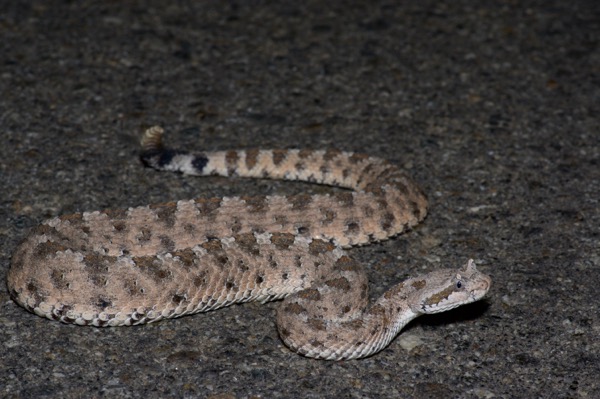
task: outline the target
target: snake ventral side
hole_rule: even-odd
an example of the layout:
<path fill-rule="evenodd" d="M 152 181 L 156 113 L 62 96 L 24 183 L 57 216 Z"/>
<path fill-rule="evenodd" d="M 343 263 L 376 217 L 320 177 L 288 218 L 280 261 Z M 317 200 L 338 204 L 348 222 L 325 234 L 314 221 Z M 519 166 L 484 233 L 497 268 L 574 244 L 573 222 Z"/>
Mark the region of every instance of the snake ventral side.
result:
<path fill-rule="evenodd" d="M 256 300 L 264 302 L 284 298 L 277 311 L 277 328 L 282 339 L 292 350 L 309 357 L 337 360 L 365 357 L 384 349 L 409 321 L 422 314 L 442 312 L 481 299 L 490 288 L 491 279 L 478 271 L 472 260 L 460 268 L 439 270 L 404 281 L 392 287 L 373 303 L 368 304 L 368 282 L 365 269 L 346 254 L 344 248 L 390 238 L 419 223 L 426 216 L 427 200 L 423 193 L 404 172 L 385 160 L 351 152 L 298 150 L 243 150 L 192 154 L 163 147 L 161 127 L 146 130 L 142 140 L 142 160 L 153 168 L 195 175 L 213 175 L 296 180 L 342 187 L 350 190 L 328 195 L 311 195 L 213 198 L 182 201 L 118 210 L 105 210 L 57 217 L 46 221 L 32 230 L 14 252 L 7 280 L 10 295 L 19 304 L 38 315 L 67 323 L 98 326 L 134 325 L 216 309 L 232 304 Z"/>

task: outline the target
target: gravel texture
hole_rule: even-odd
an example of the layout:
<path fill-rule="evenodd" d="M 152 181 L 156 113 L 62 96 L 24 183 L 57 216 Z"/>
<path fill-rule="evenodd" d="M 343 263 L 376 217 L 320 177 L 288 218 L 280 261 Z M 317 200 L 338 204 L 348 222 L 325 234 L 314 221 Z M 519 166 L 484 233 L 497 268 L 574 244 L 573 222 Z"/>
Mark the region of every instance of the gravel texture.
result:
<path fill-rule="evenodd" d="M 96 329 L 62 325 L 24 312 L 0 289 L 0 398 L 124 397 L 129 398 L 600 398 L 600 316 L 598 295 L 600 283 L 600 95 L 600 3 L 596 1 L 483 1 L 325 2 L 199 1 L 45 1 L 3 0 L 0 9 L 0 123 L 3 129 L 0 150 L 0 284 L 4 285 L 12 251 L 30 228 L 51 215 L 123 207 L 194 197 L 262 193 L 323 192 L 329 189 L 303 184 L 211 178 L 201 179 L 159 173 L 142 167 L 136 155 L 142 129 L 158 123 L 169 130 L 168 141 L 185 148 L 295 147 L 330 148 L 359 151 L 387 158 L 409 170 L 430 197 L 430 215 L 417 229 L 389 241 L 350 251 L 368 265 L 373 297 L 407 276 L 475 259 L 480 268 L 493 276 L 493 287 L 485 301 L 447 313 L 417 319 L 383 352 L 360 361 L 330 362 L 306 359 L 285 349 L 274 327 L 275 304 L 250 304 L 135 328 Z"/>

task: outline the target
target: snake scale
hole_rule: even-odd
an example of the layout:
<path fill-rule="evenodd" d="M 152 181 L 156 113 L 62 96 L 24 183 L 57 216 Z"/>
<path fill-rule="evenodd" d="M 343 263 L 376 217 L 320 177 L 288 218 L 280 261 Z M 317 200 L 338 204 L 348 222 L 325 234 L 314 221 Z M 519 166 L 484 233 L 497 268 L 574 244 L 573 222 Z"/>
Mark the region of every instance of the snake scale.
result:
<path fill-rule="evenodd" d="M 211 175 L 298 180 L 350 189 L 325 195 L 230 197 L 181 201 L 117 210 L 107 210 L 55 217 L 34 228 L 14 252 L 7 280 L 10 295 L 18 304 L 40 316 L 78 325 L 113 326 L 141 324 L 220 308 L 231 304 L 257 300 L 263 302 L 284 298 L 277 311 L 277 327 L 281 338 L 290 349 L 309 357 L 334 360 L 359 358 L 371 355 L 386 347 L 405 325 L 420 314 L 441 312 L 481 299 L 490 288 L 491 278 L 478 271 L 472 260 L 460 268 L 438 270 L 402 282 L 392 287 L 373 303 L 369 305 L 367 276 L 364 268 L 346 254 L 344 248 L 385 239 L 400 233 L 420 222 L 426 216 L 427 200 L 423 193 L 404 172 L 385 160 L 361 154 L 331 150 L 248 150 L 196 153 L 168 149 L 162 145 L 163 128 L 153 126 L 143 134 L 141 159 L 153 168 L 195 175 Z"/>

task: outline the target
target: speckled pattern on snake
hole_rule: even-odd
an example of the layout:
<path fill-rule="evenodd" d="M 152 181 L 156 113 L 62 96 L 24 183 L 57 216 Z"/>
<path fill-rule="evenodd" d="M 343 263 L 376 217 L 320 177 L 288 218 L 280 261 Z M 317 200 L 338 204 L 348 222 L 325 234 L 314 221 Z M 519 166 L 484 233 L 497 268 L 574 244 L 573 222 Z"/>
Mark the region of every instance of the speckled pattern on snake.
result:
<path fill-rule="evenodd" d="M 282 339 L 289 348 L 308 357 L 337 360 L 369 356 L 385 348 L 406 324 L 419 315 L 444 311 L 481 299 L 490 287 L 491 279 L 478 271 L 471 260 L 459 268 L 438 270 L 398 283 L 369 305 L 368 281 L 365 269 L 346 254 L 345 248 L 389 238 L 419 223 L 426 216 L 427 198 L 406 174 L 387 161 L 361 154 L 331 150 L 242 150 L 191 154 L 162 146 L 162 128 L 154 127 L 146 131 L 142 140 L 142 160 L 151 167 L 193 175 L 213 175 L 296 180 L 341 187 L 349 190 L 326 195 L 313 195 L 204 198 L 116 210 L 107 210 L 55 217 L 34 228 L 14 252 L 7 280 L 10 295 L 19 304 L 38 315 L 67 323 L 98 326 L 136 325 L 216 309 L 232 304 L 256 300 L 264 302 L 284 298 L 277 311 L 277 328 Z"/>

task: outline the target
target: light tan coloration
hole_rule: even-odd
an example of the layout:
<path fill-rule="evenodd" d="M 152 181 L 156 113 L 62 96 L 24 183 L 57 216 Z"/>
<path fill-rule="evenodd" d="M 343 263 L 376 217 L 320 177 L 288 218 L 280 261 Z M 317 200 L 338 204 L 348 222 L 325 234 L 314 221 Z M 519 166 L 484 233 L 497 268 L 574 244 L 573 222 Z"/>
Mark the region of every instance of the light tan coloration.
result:
<path fill-rule="evenodd" d="M 290 348 L 306 356 L 327 359 L 350 359 L 368 356 L 384 348 L 408 322 L 421 314 L 439 312 L 480 299 L 489 289 L 490 279 L 476 270 L 471 261 L 461 270 L 441 270 L 397 284 L 369 307 L 368 302 L 368 281 L 364 268 L 348 257 L 342 248 L 384 239 L 399 233 L 421 221 L 426 215 L 426 198 L 405 174 L 387 161 L 365 155 L 334 151 L 286 150 L 252 150 L 193 154 L 162 148 L 162 128 L 155 127 L 147 130 L 142 141 L 144 162 L 155 168 L 199 175 L 213 175 L 300 180 L 343 187 L 354 190 L 330 195 L 311 195 L 218 198 L 184 201 L 111 211 L 101 211 L 57 217 L 44 222 L 30 233 L 15 251 L 7 279 L 9 291 L 16 302 L 38 315 L 63 322 L 99 326 L 133 325 L 215 309 L 235 303 L 286 298 L 278 310 L 277 323 L 281 337 Z"/>

